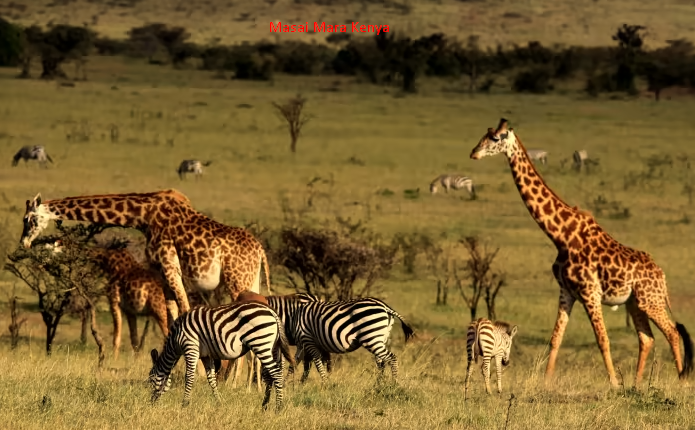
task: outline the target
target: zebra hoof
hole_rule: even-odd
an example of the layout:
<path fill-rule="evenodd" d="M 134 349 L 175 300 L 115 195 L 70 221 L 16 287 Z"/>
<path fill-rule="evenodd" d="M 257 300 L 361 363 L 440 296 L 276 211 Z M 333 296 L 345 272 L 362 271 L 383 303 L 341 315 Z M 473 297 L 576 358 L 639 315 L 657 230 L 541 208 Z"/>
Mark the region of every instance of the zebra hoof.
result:
<path fill-rule="evenodd" d="M 185 408 L 189 406 L 190 404 L 190 400 L 183 400 L 182 405 L 183 408 Z"/>

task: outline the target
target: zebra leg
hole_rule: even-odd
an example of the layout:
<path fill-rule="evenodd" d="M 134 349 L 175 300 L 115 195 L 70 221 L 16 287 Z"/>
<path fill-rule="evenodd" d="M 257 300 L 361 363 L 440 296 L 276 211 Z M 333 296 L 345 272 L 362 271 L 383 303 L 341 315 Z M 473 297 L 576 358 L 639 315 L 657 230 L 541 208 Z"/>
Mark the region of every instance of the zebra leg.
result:
<path fill-rule="evenodd" d="M 199 345 L 189 346 L 185 353 L 186 374 L 185 375 L 185 388 L 182 406 L 185 407 L 190 404 L 191 394 L 196 372 L 197 365 L 200 357 Z"/>
<path fill-rule="evenodd" d="M 205 369 L 207 379 L 210 386 L 212 390 L 213 394 L 217 401 L 222 401 L 221 396 L 218 390 L 216 374 L 216 364 L 214 359 L 210 357 L 205 357 L 201 359 L 201 360 Z"/>
<path fill-rule="evenodd" d="M 398 369 L 398 361 L 396 355 L 389 351 L 386 347 L 384 339 L 376 339 L 371 343 L 362 343 L 362 346 L 373 354 L 374 354 L 378 368 L 383 370 L 383 367 L 385 367 L 386 363 L 390 363 L 392 372 L 393 379 L 397 379 Z"/>
<path fill-rule="evenodd" d="M 323 383 L 327 382 L 327 375 L 326 371 L 322 362 L 322 353 L 317 346 L 312 343 L 303 342 L 304 355 L 304 373 L 300 382 L 305 382 L 308 377 L 310 368 L 310 358 L 312 359 L 321 377 Z"/>
<path fill-rule="evenodd" d="M 498 393 L 502 393 L 502 357 L 501 355 L 497 355 L 495 359 L 496 370 L 497 382 Z"/>
<path fill-rule="evenodd" d="M 262 371 L 262 364 L 259 359 L 255 356 L 254 362 L 254 366 L 256 371 L 257 391 L 261 393 L 262 387 L 261 388 Z M 281 372 L 282 370 L 282 358 L 280 358 Z"/>
<path fill-rule="evenodd" d="M 468 357 L 467 368 L 467 372 L 464 385 L 465 386 L 464 391 L 464 401 L 468 400 L 467 399 L 467 395 L 469 386 L 470 379 L 474 370 L 473 365 L 474 360 L 469 351 Z"/>
<path fill-rule="evenodd" d="M 486 390 L 487 394 L 491 394 L 490 383 L 490 367 L 491 357 L 487 356 L 488 357 L 483 357 L 482 370 L 482 371 L 485 381 Z"/>

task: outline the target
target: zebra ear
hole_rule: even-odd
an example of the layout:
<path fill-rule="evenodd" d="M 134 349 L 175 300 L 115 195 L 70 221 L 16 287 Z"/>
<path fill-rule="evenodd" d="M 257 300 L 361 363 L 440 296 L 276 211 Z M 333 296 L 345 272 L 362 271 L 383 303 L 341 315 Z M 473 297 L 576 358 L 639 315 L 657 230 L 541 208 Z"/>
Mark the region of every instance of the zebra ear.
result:
<path fill-rule="evenodd" d="M 514 325 L 516 326 L 513 326 L 510 332 L 510 338 L 513 338 L 517 332 L 518 326 Z"/>
<path fill-rule="evenodd" d="M 158 352 L 156 349 L 152 349 L 151 352 L 151 358 L 154 366 L 154 363 L 155 365 L 158 358 Z"/>

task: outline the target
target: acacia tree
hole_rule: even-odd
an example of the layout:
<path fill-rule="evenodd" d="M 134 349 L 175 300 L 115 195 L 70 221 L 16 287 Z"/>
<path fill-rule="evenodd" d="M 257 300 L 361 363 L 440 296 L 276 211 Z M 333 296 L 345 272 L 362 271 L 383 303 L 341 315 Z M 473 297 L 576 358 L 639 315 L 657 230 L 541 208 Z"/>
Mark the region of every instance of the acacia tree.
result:
<path fill-rule="evenodd" d="M 22 281 L 37 294 L 39 309 L 46 327 L 46 354 L 51 355 L 53 342 L 61 319 L 71 308 L 78 313 L 86 312 L 90 317 L 92 334 L 98 347 L 99 366 L 101 366 L 105 357 L 103 341 L 98 331 L 95 302 L 103 293 L 103 284 L 100 271 L 93 261 L 84 253 L 84 246 L 102 227 L 77 225 L 73 227 L 58 226 L 60 234 L 41 237 L 35 240 L 30 249 L 19 247 L 7 257 L 9 261 L 4 268 Z M 81 301 L 83 308 L 78 308 Z"/>
<path fill-rule="evenodd" d="M 290 148 L 292 153 L 296 153 L 296 145 L 302 129 L 305 124 L 310 120 L 310 117 L 302 114 L 303 109 L 307 100 L 299 94 L 297 96 L 289 100 L 285 104 L 280 104 L 273 102 L 273 106 L 277 109 L 280 115 L 287 123 L 289 132 L 291 139 L 291 143 Z"/>
<path fill-rule="evenodd" d="M 454 274 L 460 293 L 470 310 L 471 320 L 476 319 L 477 309 L 480 298 L 483 296 L 486 304 L 488 319 L 496 320 L 496 299 L 501 289 L 505 284 L 505 273 L 492 270 L 492 264 L 500 248 L 491 251 L 487 246 L 481 244 L 479 239 L 473 236 L 464 238 L 460 242 L 467 249 L 469 256 L 463 267 L 464 279 L 460 276 L 456 267 L 454 269 Z M 468 288 L 464 288 L 464 280 L 470 281 Z"/>

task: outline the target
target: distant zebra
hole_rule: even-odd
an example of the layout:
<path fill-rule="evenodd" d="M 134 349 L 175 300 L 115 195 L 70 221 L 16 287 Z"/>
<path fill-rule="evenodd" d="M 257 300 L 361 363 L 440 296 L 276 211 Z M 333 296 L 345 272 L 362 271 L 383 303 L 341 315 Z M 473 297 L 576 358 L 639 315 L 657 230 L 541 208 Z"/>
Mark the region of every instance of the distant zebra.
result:
<path fill-rule="evenodd" d="M 202 162 L 198 160 L 183 160 L 179 166 L 177 172 L 182 181 L 187 173 L 191 173 L 195 174 L 196 181 L 203 174 L 203 166 L 207 167 L 213 162 L 211 161 Z"/>
<path fill-rule="evenodd" d="M 297 346 L 297 342 L 294 335 L 294 330 L 292 326 L 292 316 L 298 312 L 301 304 L 313 301 L 321 301 L 316 296 L 304 293 L 299 293 L 281 296 L 270 296 L 266 297 L 269 307 L 275 311 L 283 323 L 290 346 Z M 322 354 L 321 360 L 326 364 L 326 371 L 331 374 L 332 368 L 332 362 L 330 353 L 321 350 Z M 305 357 L 303 349 L 298 346 L 295 356 L 295 362 L 304 361 Z M 311 360 L 307 355 L 305 365 L 310 368 Z M 294 368 L 290 366 L 289 375 L 294 374 Z"/>
<path fill-rule="evenodd" d="M 28 145 L 22 147 L 14 156 L 12 162 L 12 167 L 17 166 L 20 159 L 24 159 L 26 165 L 28 162 L 28 160 L 37 160 L 40 166 L 47 168 L 46 160 L 52 163 L 54 162 L 45 150 L 44 146 L 40 145 Z"/>
<path fill-rule="evenodd" d="M 486 392 L 490 395 L 490 363 L 492 358 L 495 358 L 495 363 L 497 378 L 498 392 L 501 393 L 502 389 L 501 381 L 502 367 L 509 364 L 511 346 L 514 335 L 517 333 L 517 325 L 512 326 L 506 322 L 498 321 L 493 322 L 484 318 L 479 318 L 470 322 L 467 332 L 467 373 L 465 381 L 464 401 L 467 397 L 470 378 L 473 372 L 472 361 L 478 362 L 478 357 L 482 356 L 483 360 L 482 367 L 482 372 L 485 378 Z"/>
<path fill-rule="evenodd" d="M 443 187 L 446 193 L 451 189 L 456 190 L 465 188 L 473 199 L 476 194 L 473 182 L 469 177 L 451 174 L 442 174 L 430 182 L 430 193 L 433 194 L 437 193 L 438 183 Z"/>
<path fill-rule="evenodd" d="M 327 374 L 323 364 L 323 357 L 329 353 L 345 353 L 355 351 L 361 346 L 374 354 L 381 377 L 387 362 L 391 365 L 392 376 L 396 379 L 398 371 L 398 361 L 396 356 L 386 348 L 395 317 L 400 319 L 406 342 L 414 335 L 413 329 L 405 323 L 403 317 L 385 303 L 375 298 L 361 298 L 351 300 L 330 302 L 316 301 L 301 303 L 292 317 L 293 335 L 304 355 L 304 372 L 300 382 L 307 380 L 310 367 L 310 359 L 314 362 L 324 383 L 327 379 Z"/>
<path fill-rule="evenodd" d="M 528 149 L 527 152 L 528 155 L 531 160 L 536 160 L 540 161 L 543 165 L 547 165 L 547 155 L 548 155 L 547 151 L 538 149 Z"/>
<path fill-rule="evenodd" d="M 584 166 L 588 157 L 587 151 L 585 150 L 581 150 L 577 151 L 575 150 L 573 154 L 573 166 L 579 173 L 581 170 L 582 166 Z"/>
<path fill-rule="evenodd" d="M 179 316 L 174 323 L 160 356 L 155 348 L 151 352 L 153 364 L 149 374 L 149 381 L 153 389 L 151 401 L 155 402 L 170 387 L 172 370 L 181 356 L 185 357 L 186 367 L 185 388 L 183 406 L 187 406 L 190 401 L 197 363 L 200 358 L 205 368 L 208 381 L 216 398 L 220 400 L 215 373 L 220 364 L 220 360 L 234 360 L 252 350 L 263 365 L 262 376 L 266 384 L 265 396 L 261 407 L 266 410 L 273 385 L 276 393 L 276 411 L 282 409 L 284 379 L 282 357 L 283 355 L 293 367 L 295 364 L 291 354 L 281 321 L 275 312 L 259 302 L 235 303 L 214 307 L 199 307 Z"/>

